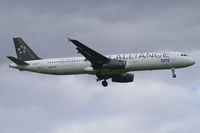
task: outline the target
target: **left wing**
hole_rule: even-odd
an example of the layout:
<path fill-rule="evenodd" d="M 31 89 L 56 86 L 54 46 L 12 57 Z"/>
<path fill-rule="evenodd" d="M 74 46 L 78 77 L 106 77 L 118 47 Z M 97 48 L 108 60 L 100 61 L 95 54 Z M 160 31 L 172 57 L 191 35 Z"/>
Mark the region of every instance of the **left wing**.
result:
<path fill-rule="evenodd" d="M 73 40 L 68 38 L 68 40 L 74 44 L 77 48 L 76 48 L 78 51 L 80 53 L 88 60 L 92 63 L 92 67 L 95 69 L 102 68 L 103 64 L 107 63 L 111 60 L 110 59 L 101 54 L 100 54 L 92 49 L 88 47 L 76 40 Z"/>

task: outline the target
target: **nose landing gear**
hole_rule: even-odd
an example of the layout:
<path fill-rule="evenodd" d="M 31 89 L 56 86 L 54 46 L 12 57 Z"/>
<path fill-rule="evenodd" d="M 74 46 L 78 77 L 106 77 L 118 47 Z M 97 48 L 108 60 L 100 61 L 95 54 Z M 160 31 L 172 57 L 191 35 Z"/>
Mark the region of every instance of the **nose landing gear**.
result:
<path fill-rule="evenodd" d="M 172 77 L 175 78 L 176 78 L 175 69 L 176 68 L 172 68 Z"/>

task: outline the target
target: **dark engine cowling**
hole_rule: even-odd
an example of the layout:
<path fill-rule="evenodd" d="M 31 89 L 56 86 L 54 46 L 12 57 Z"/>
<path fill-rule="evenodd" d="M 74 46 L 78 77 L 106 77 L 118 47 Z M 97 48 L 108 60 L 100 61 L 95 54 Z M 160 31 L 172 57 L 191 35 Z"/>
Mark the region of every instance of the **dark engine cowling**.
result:
<path fill-rule="evenodd" d="M 134 74 L 130 74 L 126 73 L 127 74 L 124 74 L 112 76 L 112 82 L 119 82 L 124 83 L 129 82 L 133 82 L 134 78 Z"/>
<path fill-rule="evenodd" d="M 126 61 L 122 60 L 117 60 L 113 59 L 108 62 L 109 63 L 103 64 L 103 68 L 114 69 L 125 69 L 126 63 Z"/>

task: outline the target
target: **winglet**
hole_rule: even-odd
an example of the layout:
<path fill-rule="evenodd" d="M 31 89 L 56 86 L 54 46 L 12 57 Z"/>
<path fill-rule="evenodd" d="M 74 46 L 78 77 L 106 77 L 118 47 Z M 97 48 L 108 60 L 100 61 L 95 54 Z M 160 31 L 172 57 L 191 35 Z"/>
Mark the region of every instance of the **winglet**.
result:
<path fill-rule="evenodd" d="M 71 42 L 72 39 L 68 38 L 67 37 L 69 43 L 70 42 Z"/>

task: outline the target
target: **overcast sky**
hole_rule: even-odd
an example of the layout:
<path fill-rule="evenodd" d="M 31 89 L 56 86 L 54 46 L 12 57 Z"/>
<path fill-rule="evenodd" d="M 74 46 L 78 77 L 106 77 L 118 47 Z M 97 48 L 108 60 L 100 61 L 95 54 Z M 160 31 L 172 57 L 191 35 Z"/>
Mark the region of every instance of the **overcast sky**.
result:
<path fill-rule="evenodd" d="M 200 0 L 88 0 L 21 0 L 17 1 L 5 0 L 0 0 L 0 7 L 0 103 L 0 132 L 5 133 L 96 133 L 160 133 L 186 133 L 190 132 L 195 133 L 200 133 L 200 79 L 199 75 L 200 71 L 200 4 Z M 160 51 L 177 51 L 184 52 L 195 58 L 196 64 L 192 67 L 176 70 L 177 78 L 172 79 L 170 70 L 158 71 L 134 72 L 136 80 L 132 83 L 124 84 L 112 83 L 110 80 L 107 88 L 102 87 L 100 82 L 96 83 L 95 76 L 86 75 L 68 76 L 53 76 L 20 71 L 7 67 L 11 62 L 5 57 L 8 55 L 16 56 L 12 38 L 14 37 L 22 37 L 27 44 L 34 50 L 36 54 L 42 58 L 80 56 L 73 45 L 67 42 L 67 37 L 79 40 L 102 54 L 109 54 Z"/>

